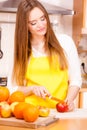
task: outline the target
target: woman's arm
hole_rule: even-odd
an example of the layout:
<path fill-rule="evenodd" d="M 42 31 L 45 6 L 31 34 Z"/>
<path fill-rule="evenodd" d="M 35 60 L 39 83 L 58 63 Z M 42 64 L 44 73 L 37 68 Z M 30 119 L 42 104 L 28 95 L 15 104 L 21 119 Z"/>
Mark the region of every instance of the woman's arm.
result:
<path fill-rule="evenodd" d="M 10 92 L 10 93 L 14 93 L 12 92 L 19 90 L 17 91 L 21 91 L 27 96 L 33 94 L 34 94 L 41 97 L 45 99 L 46 96 L 51 96 L 51 95 L 47 89 L 45 87 L 41 86 L 28 86 L 30 87 L 26 86 L 17 86 L 12 84 L 11 79 L 11 75 L 9 75 L 8 78 L 7 86 Z"/>
<path fill-rule="evenodd" d="M 24 94 L 28 96 L 29 95 L 34 94 L 45 99 L 46 96 L 49 96 L 47 97 L 51 96 L 51 95 L 47 89 L 45 87 L 41 86 L 35 86 L 23 87 L 25 86 L 21 87 L 19 85 L 18 90 L 23 92 Z"/>
<path fill-rule="evenodd" d="M 73 86 L 69 87 L 66 99 L 64 100 L 67 102 L 69 111 L 71 111 L 75 108 L 74 104 L 74 100 L 75 100 L 79 92 L 80 88 L 77 86 Z"/>
<path fill-rule="evenodd" d="M 19 90 L 17 91 L 21 91 L 27 96 L 33 94 L 34 94 L 45 99 L 46 96 L 48 96 L 48 97 L 52 95 L 50 93 L 45 87 L 41 86 L 28 86 L 30 87 L 26 86 L 19 86 L 15 83 L 14 85 L 12 82 L 12 69 L 10 69 L 8 76 L 7 86 L 10 92 L 10 93 L 14 93 L 12 92 Z M 11 68 L 11 67 L 10 66 L 10 68 Z"/>
<path fill-rule="evenodd" d="M 65 98 L 65 102 L 66 100 L 69 106 L 69 111 L 74 109 L 74 101 L 76 98 L 78 94 L 82 84 L 81 71 L 80 67 L 80 63 L 78 55 L 77 49 L 74 42 L 73 42 L 72 38 L 66 35 L 60 35 L 58 39 L 59 39 L 60 43 L 63 48 L 65 52 L 66 57 L 68 62 L 68 67 L 69 67 L 68 71 L 69 75 L 69 87 L 66 99 Z"/>

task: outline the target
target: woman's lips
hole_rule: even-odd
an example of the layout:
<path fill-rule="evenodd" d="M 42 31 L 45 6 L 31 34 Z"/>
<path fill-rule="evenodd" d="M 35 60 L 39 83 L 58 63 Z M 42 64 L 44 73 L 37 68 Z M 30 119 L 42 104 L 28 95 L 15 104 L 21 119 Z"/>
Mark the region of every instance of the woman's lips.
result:
<path fill-rule="evenodd" d="M 42 28 L 36 31 L 41 32 L 45 31 L 45 28 Z"/>

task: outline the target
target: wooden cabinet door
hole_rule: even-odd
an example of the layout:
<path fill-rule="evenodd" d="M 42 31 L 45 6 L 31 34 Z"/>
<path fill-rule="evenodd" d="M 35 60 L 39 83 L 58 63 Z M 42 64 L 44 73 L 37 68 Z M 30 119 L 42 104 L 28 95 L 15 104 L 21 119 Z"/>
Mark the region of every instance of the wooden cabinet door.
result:
<path fill-rule="evenodd" d="M 87 0 L 83 0 L 83 28 L 87 28 Z"/>
<path fill-rule="evenodd" d="M 74 0 L 73 3 L 74 1 L 73 8 L 76 13 L 73 17 L 73 38 L 76 45 L 77 46 L 78 46 L 81 36 L 81 32 L 83 24 L 83 0 Z"/>
<path fill-rule="evenodd" d="M 87 34 L 87 0 L 83 0 L 83 22 L 81 34 Z"/>

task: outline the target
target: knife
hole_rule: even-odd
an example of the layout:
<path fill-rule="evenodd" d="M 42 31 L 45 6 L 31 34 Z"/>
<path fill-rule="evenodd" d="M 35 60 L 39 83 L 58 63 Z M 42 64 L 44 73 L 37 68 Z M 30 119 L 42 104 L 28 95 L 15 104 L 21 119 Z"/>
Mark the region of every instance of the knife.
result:
<path fill-rule="evenodd" d="M 58 102 L 64 103 L 64 101 L 53 96 L 49 96 L 49 100 L 50 99 L 54 100 Z"/>

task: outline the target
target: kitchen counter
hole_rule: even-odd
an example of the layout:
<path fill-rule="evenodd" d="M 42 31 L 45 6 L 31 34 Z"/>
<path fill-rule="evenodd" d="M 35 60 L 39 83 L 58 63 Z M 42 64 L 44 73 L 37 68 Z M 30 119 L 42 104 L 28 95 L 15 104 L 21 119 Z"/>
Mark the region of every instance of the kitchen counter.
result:
<path fill-rule="evenodd" d="M 56 111 L 57 110 L 51 110 L 50 116 L 55 116 L 56 118 L 63 119 L 78 119 L 76 118 L 82 119 L 83 118 L 87 118 L 87 109 L 83 109 L 79 108 L 80 109 L 76 108 L 74 111 L 61 113 Z"/>
<path fill-rule="evenodd" d="M 55 116 L 57 119 L 59 116 L 59 119 L 53 123 L 48 125 L 49 126 L 42 126 L 35 129 L 36 130 L 59 130 L 57 129 L 62 130 L 84 130 L 82 129 L 87 130 L 87 109 L 76 109 L 72 112 L 60 113 L 55 110 L 52 110 L 49 116 Z M 27 128 L 23 127 L 19 126 L 21 127 L 7 126 L 4 125 L 6 124 L 1 125 L 0 123 L 0 129 L 3 130 L 7 130 L 5 129 L 12 130 L 34 130 L 31 128 Z"/>
<path fill-rule="evenodd" d="M 38 128 L 34 130 L 36 130 L 87 130 L 87 118 L 79 118 L 81 119 L 77 118 L 75 119 L 60 119 L 56 122 L 47 126 Z M 0 129 L 3 130 L 7 130 L 5 129 L 10 130 L 33 130 L 32 128 L 25 128 L 19 127 L 5 126 L 0 125 Z"/>

